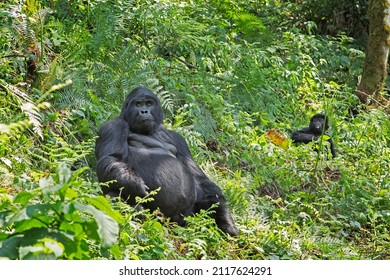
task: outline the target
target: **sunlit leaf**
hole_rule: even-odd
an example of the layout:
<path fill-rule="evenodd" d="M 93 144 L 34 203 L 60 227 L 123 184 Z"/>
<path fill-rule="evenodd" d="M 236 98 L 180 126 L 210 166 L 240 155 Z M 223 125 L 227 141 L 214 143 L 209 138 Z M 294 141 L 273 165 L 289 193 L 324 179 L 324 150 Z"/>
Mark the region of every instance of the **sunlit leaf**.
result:
<path fill-rule="evenodd" d="M 279 130 L 275 129 L 269 129 L 265 134 L 265 136 L 269 139 L 276 145 L 284 149 L 285 150 L 287 150 L 289 146 L 289 142 L 288 138 L 284 133 Z"/>
<path fill-rule="evenodd" d="M 118 212 L 113 210 L 112 207 L 105 197 L 101 196 L 97 196 L 99 197 L 90 197 L 86 198 L 87 201 L 100 210 L 104 211 L 106 213 L 111 217 L 117 221 L 119 223 L 123 223 L 124 221 L 124 219 L 122 215 Z"/>
<path fill-rule="evenodd" d="M 33 197 L 35 196 L 30 192 L 20 192 L 15 198 L 14 203 L 18 203 L 24 206 L 24 205 L 28 204 L 26 203 Z"/>

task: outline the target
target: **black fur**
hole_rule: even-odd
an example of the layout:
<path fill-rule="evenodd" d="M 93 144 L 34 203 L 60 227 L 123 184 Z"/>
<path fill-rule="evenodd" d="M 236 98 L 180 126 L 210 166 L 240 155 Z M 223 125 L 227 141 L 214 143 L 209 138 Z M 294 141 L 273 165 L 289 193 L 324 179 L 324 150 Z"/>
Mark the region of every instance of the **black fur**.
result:
<path fill-rule="evenodd" d="M 140 87 L 133 90 L 127 97 L 122 107 L 122 111 L 119 117 L 109 120 L 100 129 L 95 149 L 97 160 L 97 174 L 100 182 L 105 182 L 115 180 L 109 187 L 103 187 L 103 192 L 113 197 L 119 196 L 130 204 L 134 204 L 136 196 L 143 197 L 153 190 L 161 188 L 152 202 L 142 205 L 153 210 L 159 208 L 163 214 L 184 226 L 183 217 L 193 214 L 201 210 L 210 208 L 213 204 L 218 203 L 214 217 L 218 226 L 225 232 L 232 236 L 237 235 L 238 231 L 227 208 L 221 189 L 209 179 L 193 160 L 187 144 L 183 137 L 174 131 L 168 130 L 162 126 L 163 114 L 160 102 L 155 94 L 146 88 Z"/>
<path fill-rule="evenodd" d="M 294 143 L 303 143 L 307 144 L 313 141 L 317 141 L 321 135 L 326 135 L 325 133 L 329 128 L 329 124 L 327 116 L 324 114 L 320 113 L 313 116 L 310 120 L 309 127 L 298 130 L 293 133 L 291 137 Z M 331 138 L 329 138 L 328 141 L 330 143 L 330 147 L 333 158 L 337 155 L 334 147 L 334 144 Z"/>

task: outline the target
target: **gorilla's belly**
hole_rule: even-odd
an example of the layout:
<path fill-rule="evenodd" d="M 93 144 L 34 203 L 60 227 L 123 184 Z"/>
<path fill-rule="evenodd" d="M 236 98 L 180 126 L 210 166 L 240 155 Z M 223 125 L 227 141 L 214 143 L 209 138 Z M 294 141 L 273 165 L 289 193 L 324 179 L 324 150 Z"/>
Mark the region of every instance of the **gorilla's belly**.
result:
<path fill-rule="evenodd" d="M 131 151 L 133 161 L 137 161 L 136 168 L 135 170 L 149 188 L 150 191 L 160 188 L 157 194 L 153 197 L 154 201 L 150 202 L 147 206 L 152 209 L 160 208 L 163 213 L 168 216 L 172 216 L 185 213 L 192 210 L 196 197 L 196 181 L 191 174 L 176 157 L 161 152 L 155 153 L 142 149 L 138 149 Z"/>

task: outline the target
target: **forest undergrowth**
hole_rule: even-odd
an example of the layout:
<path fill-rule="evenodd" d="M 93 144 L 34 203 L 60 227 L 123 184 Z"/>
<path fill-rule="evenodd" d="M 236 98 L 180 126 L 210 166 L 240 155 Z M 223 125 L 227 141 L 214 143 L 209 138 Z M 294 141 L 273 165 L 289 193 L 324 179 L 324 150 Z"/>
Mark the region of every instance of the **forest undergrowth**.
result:
<path fill-rule="evenodd" d="M 354 259 L 390 259 L 390 119 L 381 106 L 362 106 L 354 94 L 363 63 L 365 47 L 356 36 L 360 32 L 324 34 L 315 22 L 298 16 L 303 8 L 308 18 L 314 7 L 297 4 L 293 1 L 177 0 L 63 1 L 12 0 L 0 3 L 0 245 L 0 258 L 11 259 Z M 158 211 L 143 210 L 145 218 L 142 222 L 134 208 L 122 203 L 113 203 L 102 195 L 95 171 L 94 145 L 98 129 L 105 121 L 118 115 L 126 95 L 139 84 L 148 87 L 160 97 L 165 115 L 164 126 L 180 133 L 186 140 L 197 163 L 214 182 L 222 188 L 240 233 L 237 237 L 225 236 L 208 216 L 212 209 L 187 218 L 187 226 L 182 228 L 163 217 Z M 329 134 L 336 145 L 337 157 L 331 157 L 325 140 L 322 144 L 294 145 L 289 138 L 293 131 L 308 125 L 310 117 L 318 112 L 327 113 L 330 121 Z M 350 1 L 346 1 L 344 9 L 349 9 Z"/>

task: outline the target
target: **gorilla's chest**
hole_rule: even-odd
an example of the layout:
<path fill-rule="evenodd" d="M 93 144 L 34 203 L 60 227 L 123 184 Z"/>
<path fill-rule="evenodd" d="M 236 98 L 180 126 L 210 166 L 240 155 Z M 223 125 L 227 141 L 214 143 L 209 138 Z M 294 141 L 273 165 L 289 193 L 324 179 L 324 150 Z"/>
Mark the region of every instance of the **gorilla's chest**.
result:
<path fill-rule="evenodd" d="M 134 133 L 130 133 L 128 137 L 128 145 L 133 154 L 134 153 L 139 154 L 139 156 L 148 156 L 150 157 L 162 155 L 167 155 L 171 156 L 176 157 L 177 150 L 175 146 L 165 140 L 156 138 L 149 136 Z"/>

